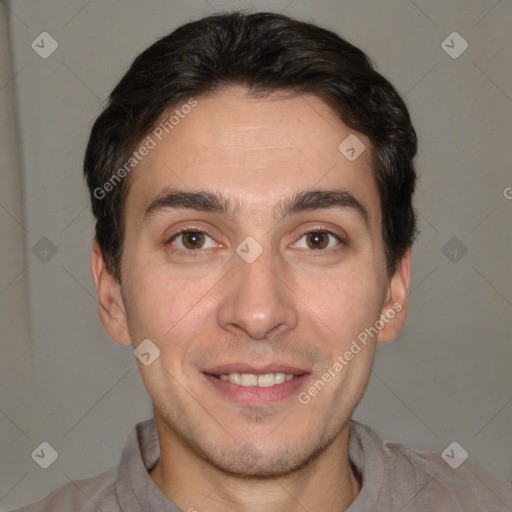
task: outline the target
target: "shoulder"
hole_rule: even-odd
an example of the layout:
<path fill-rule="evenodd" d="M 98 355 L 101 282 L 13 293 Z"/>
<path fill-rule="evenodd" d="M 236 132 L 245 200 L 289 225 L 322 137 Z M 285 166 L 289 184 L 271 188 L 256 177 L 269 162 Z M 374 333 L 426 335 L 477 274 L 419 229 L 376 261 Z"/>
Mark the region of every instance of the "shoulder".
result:
<path fill-rule="evenodd" d="M 115 487 L 117 469 L 117 465 L 102 473 L 90 478 L 75 481 L 67 483 L 52 492 L 42 500 L 11 512 L 59 512 L 63 511 L 84 512 L 96 512 L 100 510 L 103 512 L 121 512 L 117 499 Z"/>
<path fill-rule="evenodd" d="M 498 475 L 478 465 L 469 459 L 457 458 L 456 450 L 447 453 L 446 460 L 439 454 L 433 452 L 421 451 L 400 443 L 384 442 L 371 428 L 354 421 L 351 430 L 356 433 L 365 453 L 365 461 L 369 464 L 373 456 L 380 458 L 384 474 L 381 492 L 386 494 L 403 507 L 403 512 L 410 510 L 429 510 L 429 507 L 436 506 L 438 510 L 462 510 L 470 512 L 486 512 L 490 510 L 508 512 L 512 511 L 512 483 Z"/>
<path fill-rule="evenodd" d="M 512 511 L 512 483 L 487 469 L 478 465 L 468 458 L 455 460 L 457 456 L 453 451 L 449 452 L 445 461 L 441 455 L 436 453 L 416 450 L 408 446 L 396 443 L 385 443 L 392 460 L 398 467 L 404 469 L 409 468 L 412 481 L 416 484 L 416 491 L 425 496 L 429 496 L 432 501 L 459 507 L 467 511 Z M 446 461 L 451 459 L 452 466 Z"/>

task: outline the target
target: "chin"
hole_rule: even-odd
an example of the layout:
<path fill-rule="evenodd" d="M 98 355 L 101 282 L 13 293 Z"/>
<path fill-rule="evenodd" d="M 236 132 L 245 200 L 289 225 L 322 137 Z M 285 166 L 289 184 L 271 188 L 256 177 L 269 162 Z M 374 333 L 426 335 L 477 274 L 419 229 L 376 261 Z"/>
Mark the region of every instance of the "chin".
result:
<path fill-rule="evenodd" d="M 329 439 L 322 444 L 297 441 L 294 446 L 267 446 L 260 449 L 250 442 L 245 444 L 238 450 L 232 448 L 222 451 L 218 449 L 212 450 L 210 445 L 207 452 L 195 445 L 195 452 L 213 466 L 224 473 L 240 478 L 255 479 L 273 479 L 286 476 L 303 468 L 313 461 L 332 443 L 333 439 Z"/>

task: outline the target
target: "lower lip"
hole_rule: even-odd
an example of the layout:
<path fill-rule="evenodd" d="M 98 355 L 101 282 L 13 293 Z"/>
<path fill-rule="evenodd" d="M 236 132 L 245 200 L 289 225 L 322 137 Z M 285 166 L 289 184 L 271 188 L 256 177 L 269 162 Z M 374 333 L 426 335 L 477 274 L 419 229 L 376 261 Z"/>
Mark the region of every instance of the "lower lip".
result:
<path fill-rule="evenodd" d="M 274 404 L 293 395 L 297 396 L 299 390 L 304 384 L 310 374 L 303 374 L 283 383 L 267 387 L 246 387 L 235 384 L 229 381 L 222 380 L 211 375 L 202 373 L 206 378 L 214 387 L 217 391 L 240 405 L 251 406 L 258 406 Z"/>

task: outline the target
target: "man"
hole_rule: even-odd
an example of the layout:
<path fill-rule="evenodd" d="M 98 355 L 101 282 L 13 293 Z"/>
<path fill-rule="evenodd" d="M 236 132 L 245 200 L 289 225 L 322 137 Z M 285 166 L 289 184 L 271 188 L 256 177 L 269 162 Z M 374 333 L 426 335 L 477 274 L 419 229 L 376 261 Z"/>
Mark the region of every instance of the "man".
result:
<path fill-rule="evenodd" d="M 133 345 L 142 378 L 154 407 L 154 418 L 138 424 L 127 441 L 119 465 L 94 478 L 64 486 L 24 511 L 277 511 L 512 511 L 512 485 L 467 460 L 454 470 L 439 455 L 419 452 L 400 444 L 385 444 L 372 429 L 350 419 L 369 382 L 377 343 L 395 339 L 406 318 L 412 244 L 417 230 L 412 200 L 416 179 L 413 163 L 417 138 L 404 104 L 392 86 L 374 70 L 365 54 L 329 31 L 273 13 L 234 13 L 211 16 L 182 26 L 141 53 L 112 92 L 110 102 L 93 127 L 83 166 L 97 223 L 91 265 L 102 321 L 110 337 L 122 345 Z"/>

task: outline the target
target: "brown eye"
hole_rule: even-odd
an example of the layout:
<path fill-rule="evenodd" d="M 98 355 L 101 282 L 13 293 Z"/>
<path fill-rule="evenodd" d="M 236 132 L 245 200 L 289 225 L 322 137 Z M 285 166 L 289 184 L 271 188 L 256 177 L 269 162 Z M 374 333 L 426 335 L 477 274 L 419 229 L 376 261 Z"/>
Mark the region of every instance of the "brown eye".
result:
<path fill-rule="evenodd" d="M 189 232 L 182 233 L 182 242 L 184 246 L 188 249 L 196 249 L 201 248 L 204 243 L 205 236 L 204 233 L 200 232 L 189 231 Z"/>
<path fill-rule="evenodd" d="M 199 230 L 183 230 L 170 238 L 168 244 L 173 245 L 179 250 L 188 252 L 215 247 L 215 244 L 212 238 L 204 232 Z"/>
<path fill-rule="evenodd" d="M 333 249 L 342 242 L 339 236 L 329 231 L 321 230 L 307 232 L 298 239 L 299 247 L 310 250 L 316 250 Z M 305 243 L 299 243 L 304 239 Z"/>
<path fill-rule="evenodd" d="M 309 248 L 314 249 L 323 249 L 329 244 L 329 239 L 326 232 L 313 232 L 306 235 L 306 240 Z"/>

